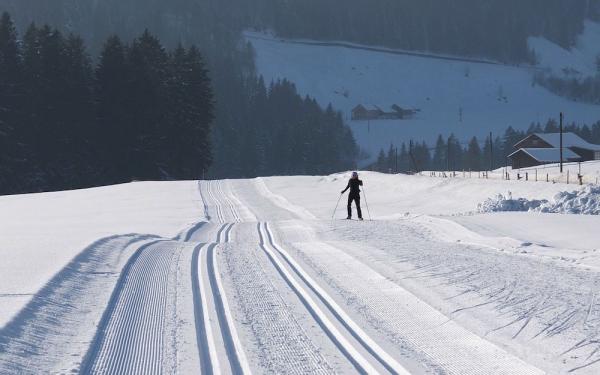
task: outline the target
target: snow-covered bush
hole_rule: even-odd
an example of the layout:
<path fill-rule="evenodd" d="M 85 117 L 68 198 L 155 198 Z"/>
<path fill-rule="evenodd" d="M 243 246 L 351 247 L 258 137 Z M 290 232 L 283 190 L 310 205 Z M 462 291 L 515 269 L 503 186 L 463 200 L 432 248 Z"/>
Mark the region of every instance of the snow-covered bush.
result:
<path fill-rule="evenodd" d="M 510 192 L 505 196 L 501 194 L 493 198 L 488 199 L 478 206 L 478 212 L 484 213 L 489 212 L 520 211 L 551 213 L 579 214 L 594 215 L 600 215 L 600 186 L 589 185 L 584 190 L 569 192 L 559 192 L 551 201 L 545 200 L 530 200 L 523 198 L 514 199 Z"/>

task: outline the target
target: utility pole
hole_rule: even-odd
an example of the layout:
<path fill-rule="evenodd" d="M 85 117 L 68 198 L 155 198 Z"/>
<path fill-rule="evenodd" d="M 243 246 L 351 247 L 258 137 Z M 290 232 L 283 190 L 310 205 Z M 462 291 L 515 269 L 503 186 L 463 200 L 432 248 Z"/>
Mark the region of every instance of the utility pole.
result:
<path fill-rule="evenodd" d="M 414 141 L 410 140 L 409 152 L 411 159 L 413 163 L 414 168 L 414 172 L 416 173 L 420 172 L 418 170 L 418 167 L 412 151 L 413 151 L 413 142 Z"/>
<path fill-rule="evenodd" d="M 562 175 L 563 171 L 563 122 L 564 116 L 562 112 L 560 114 L 560 172 Z"/>
<path fill-rule="evenodd" d="M 449 137 L 447 143 L 447 153 L 446 157 L 447 161 L 447 171 L 450 172 L 450 143 L 451 137 Z"/>
<path fill-rule="evenodd" d="M 490 133 L 490 172 L 493 171 L 493 166 L 494 162 L 493 157 L 494 153 L 493 152 L 493 135 L 491 131 Z"/>

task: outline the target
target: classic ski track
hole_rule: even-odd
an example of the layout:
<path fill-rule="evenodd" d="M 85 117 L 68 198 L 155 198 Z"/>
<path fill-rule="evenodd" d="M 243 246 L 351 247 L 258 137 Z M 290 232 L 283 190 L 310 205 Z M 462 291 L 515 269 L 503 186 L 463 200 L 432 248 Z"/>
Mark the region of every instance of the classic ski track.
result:
<path fill-rule="evenodd" d="M 267 255 L 276 269 L 302 301 L 305 306 L 336 345 L 354 365 L 359 372 L 363 373 L 374 374 L 379 372 L 360 352 L 334 324 L 311 296 L 308 290 L 298 282 L 277 255 L 281 256 L 292 270 L 321 301 L 357 341 L 372 355 L 374 359 L 382 365 L 390 372 L 396 374 L 410 374 L 405 368 L 396 361 L 368 336 L 317 284 L 301 268 L 289 255 L 286 251 L 276 244 L 267 223 L 259 223 L 258 228 L 261 248 Z"/>
<path fill-rule="evenodd" d="M 341 250 L 328 244 L 315 242 L 304 247 L 306 251 L 310 250 L 312 260 L 327 269 L 331 284 L 344 289 L 354 297 L 361 306 L 365 306 L 374 319 L 383 323 L 383 329 L 391 332 L 390 337 L 398 336 L 413 347 L 422 352 L 444 371 L 449 374 L 542 374 L 542 371 L 512 355 L 455 323 L 396 284 L 377 273 L 362 262 L 356 260 Z M 335 257 L 335 262 L 328 261 L 331 257 Z M 347 280 L 354 280 L 351 284 Z"/>
<path fill-rule="evenodd" d="M 171 261 L 182 249 L 182 243 L 173 241 L 160 241 L 146 246 L 142 246 L 132 258 L 118 283 L 99 329 L 88 364 L 82 367 L 82 373 L 123 374 L 143 373 L 148 374 L 161 374 L 163 370 L 163 353 L 165 345 L 165 320 L 168 315 L 169 303 L 168 293 Z"/>
<path fill-rule="evenodd" d="M 334 374 L 335 370 L 307 334 L 305 329 L 296 317 L 295 313 L 289 305 L 290 301 L 283 295 L 280 288 L 287 292 L 288 286 L 284 282 L 279 280 L 279 274 L 273 271 L 271 264 L 267 258 L 260 253 L 256 254 L 257 248 L 253 246 L 244 246 L 229 252 L 225 255 L 229 273 L 233 276 L 232 284 L 235 291 L 237 303 L 258 344 L 260 350 L 259 361 L 264 372 L 273 373 L 306 374 Z M 260 262 L 259 257 L 265 258 L 266 263 Z M 279 289 L 274 282 L 278 282 Z"/>
<path fill-rule="evenodd" d="M 231 191 L 223 188 L 223 181 L 207 181 L 204 185 L 206 194 L 210 200 L 217 219 L 222 224 L 216 233 L 216 237 L 213 243 L 198 246 L 193 261 L 193 269 L 195 273 L 193 282 L 197 291 L 194 296 L 195 304 L 198 346 L 205 342 L 207 350 L 200 350 L 201 357 L 210 364 L 202 365 L 206 373 L 213 373 L 252 374 L 251 370 L 243 349 L 223 286 L 217 260 L 216 247 L 220 244 L 231 242 L 231 233 L 235 224 L 242 221 L 235 205 L 230 198 Z M 227 358 L 228 368 L 222 368 L 221 358 Z M 208 215 L 209 209 L 208 202 L 205 209 Z M 201 195 L 204 189 L 200 188 Z"/>
<path fill-rule="evenodd" d="M 216 242 L 206 245 L 200 245 L 197 251 L 203 251 L 194 261 L 194 269 L 196 270 L 195 281 L 200 285 L 196 303 L 201 305 L 201 319 L 197 315 L 196 323 L 202 325 L 202 330 L 205 336 L 200 339 L 206 342 L 208 349 L 208 356 L 204 355 L 205 360 L 207 356 L 211 364 L 204 366 L 208 373 L 214 373 L 251 374 L 251 372 L 231 315 L 228 301 L 221 283 L 215 248 L 218 244 L 228 242 L 229 234 L 235 224 L 231 223 L 222 225 L 217 234 Z M 220 358 L 225 358 L 229 363 L 228 369 L 222 369 Z M 216 320 L 210 318 L 216 316 Z M 218 336 L 222 340 L 217 340 Z"/>

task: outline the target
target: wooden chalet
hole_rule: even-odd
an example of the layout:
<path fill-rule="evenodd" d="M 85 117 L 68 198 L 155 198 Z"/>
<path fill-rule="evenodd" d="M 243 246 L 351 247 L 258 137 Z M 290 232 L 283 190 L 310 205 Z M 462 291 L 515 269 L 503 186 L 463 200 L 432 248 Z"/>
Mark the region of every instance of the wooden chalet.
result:
<path fill-rule="evenodd" d="M 560 133 L 536 133 L 528 136 L 513 146 L 517 150 L 509 155 L 513 168 L 517 169 L 531 167 L 546 164 L 560 163 L 561 159 L 560 154 Z M 563 162 L 578 162 L 594 160 L 600 160 L 600 145 L 591 144 L 573 133 L 563 133 Z"/>

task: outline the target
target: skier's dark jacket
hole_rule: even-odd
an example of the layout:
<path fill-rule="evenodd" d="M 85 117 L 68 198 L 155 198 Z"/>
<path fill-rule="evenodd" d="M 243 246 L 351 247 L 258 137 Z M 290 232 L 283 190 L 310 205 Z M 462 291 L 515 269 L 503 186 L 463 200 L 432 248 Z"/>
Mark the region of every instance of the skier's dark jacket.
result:
<path fill-rule="evenodd" d="M 342 192 L 342 194 L 346 192 L 349 188 L 350 190 L 350 196 L 358 196 L 360 192 L 360 186 L 364 186 L 362 180 L 358 179 L 350 179 L 346 188 Z"/>

